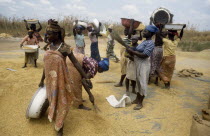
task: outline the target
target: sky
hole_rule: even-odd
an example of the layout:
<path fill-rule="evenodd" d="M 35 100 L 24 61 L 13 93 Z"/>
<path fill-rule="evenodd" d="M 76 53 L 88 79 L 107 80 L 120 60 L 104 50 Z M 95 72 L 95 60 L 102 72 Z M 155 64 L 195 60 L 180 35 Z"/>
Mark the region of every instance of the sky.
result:
<path fill-rule="evenodd" d="M 197 30 L 201 31 L 205 31 L 210 30 L 210 0 L 149 0 L 0 0 L 0 14 L 4 16 L 9 17 L 27 18 L 34 18 L 42 20 L 47 20 L 51 18 L 56 19 L 61 19 L 65 16 L 76 16 L 80 19 L 88 18 L 90 20 L 96 18 L 100 21 L 113 22 L 120 22 L 120 18 L 133 18 L 142 22 L 146 25 L 150 24 L 149 23 L 149 19 L 153 11 L 158 8 L 161 7 L 167 8 L 174 15 L 173 20 L 174 23 L 187 24 L 191 24 L 187 26 L 195 26 Z"/>

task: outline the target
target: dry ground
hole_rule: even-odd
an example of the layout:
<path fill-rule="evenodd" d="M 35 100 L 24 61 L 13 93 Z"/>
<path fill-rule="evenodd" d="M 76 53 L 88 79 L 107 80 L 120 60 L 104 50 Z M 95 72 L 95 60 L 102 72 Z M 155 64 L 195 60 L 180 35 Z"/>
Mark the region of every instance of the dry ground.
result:
<path fill-rule="evenodd" d="M 110 136 L 137 136 L 187 136 L 189 135 L 192 118 L 192 115 L 196 113 L 200 114 L 201 109 L 207 107 L 208 93 L 210 89 L 210 51 L 205 51 L 195 53 L 189 52 L 188 53 L 177 51 L 177 61 L 175 73 L 172 82 L 171 90 L 162 90 L 163 84 L 158 87 L 153 84 L 149 85 L 148 95 L 145 100 L 143 109 L 139 111 L 134 111 L 133 109 L 134 105 L 130 105 L 125 108 L 114 108 L 109 105 L 105 98 L 108 96 L 113 94 L 120 99 L 125 92 L 125 87 L 117 88 L 113 87 L 115 83 L 105 83 L 107 84 L 96 83 L 99 81 L 111 81 L 118 82 L 120 77 L 120 64 L 118 63 L 111 62 L 110 69 L 109 71 L 98 75 L 92 80 L 94 87 L 92 91 L 95 97 L 97 105 L 101 109 L 102 113 L 96 113 L 93 111 L 87 111 L 71 108 L 65 122 L 64 134 L 67 136 L 80 136 L 84 135 L 93 136 L 99 135 Z M 33 119 L 29 120 L 25 118 L 25 111 L 34 93 L 37 89 L 41 77 L 43 64 L 43 51 L 40 51 L 40 57 L 38 61 L 38 68 L 35 68 L 31 65 L 24 69 L 21 68 L 23 64 L 24 54 L 19 48 L 20 39 L 18 39 L 0 40 L 0 135 L 5 136 L 52 136 L 56 134 L 54 130 L 54 125 L 47 120 L 47 115 L 40 119 Z M 192 68 L 204 73 L 203 77 L 195 79 L 189 78 L 181 78 L 176 75 L 176 72 L 184 68 Z M 106 39 L 100 39 L 99 44 L 101 56 L 105 58 L 106 43 Z M 86 54 L 89 55 L 90 49 L 90 43 L 88 39 L 86 39 Z M 118 56 L 119 56 L 120 45 L 116 44 L 115 51 Z M 66 41 L 72 45 L 74 45 L 73 38 L 67 38 Z M 87 95 L 84 91 L 83 95 L 84 99 L 89 100 Z M 91 103 L 87 100 L 84 104 L 91 107 Z M 7 70 L 6 68 L 11 68 L 17 70 L 15 72 Z M 132 99 L 136 96 L 132 93 Z M 41 44 L 42 48 L 45 44 Z"/>

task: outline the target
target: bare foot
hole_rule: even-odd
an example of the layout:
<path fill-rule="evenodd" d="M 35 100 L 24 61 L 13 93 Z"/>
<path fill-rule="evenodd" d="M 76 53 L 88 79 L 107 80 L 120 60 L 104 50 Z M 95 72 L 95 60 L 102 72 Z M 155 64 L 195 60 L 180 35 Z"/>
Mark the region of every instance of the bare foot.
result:
<path fill-rule="evenodd" d="M 89 110 L 91 110 L 91 108 L 87 107 L 82 104 L 80 105 L 79 105 L 78 109 Z"/>
<path fill-rule="evenodd" d="M 139 110 L 144 106 L 141 104 L 137 104 L 134 108 L 134 110 Z"/>
<path fill-rule="evenodd" d="M 124 86 L 120 83 L 119 83 L 113 86 L 117 87 L 121 87 Z"/>

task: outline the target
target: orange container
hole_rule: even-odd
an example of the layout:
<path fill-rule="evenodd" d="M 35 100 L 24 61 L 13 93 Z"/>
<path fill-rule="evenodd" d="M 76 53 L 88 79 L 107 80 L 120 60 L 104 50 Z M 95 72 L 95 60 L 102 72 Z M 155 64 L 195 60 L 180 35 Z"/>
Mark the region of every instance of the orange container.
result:
<path fill-rule="evenodd" d="M 131 23 L 131 19 L 123 18 L 121 18 L 121 22 L 123 26 L 129 28 Z M 136 29 L 139 25 L 141 22 L 134 20 L 133 28 Z"/>

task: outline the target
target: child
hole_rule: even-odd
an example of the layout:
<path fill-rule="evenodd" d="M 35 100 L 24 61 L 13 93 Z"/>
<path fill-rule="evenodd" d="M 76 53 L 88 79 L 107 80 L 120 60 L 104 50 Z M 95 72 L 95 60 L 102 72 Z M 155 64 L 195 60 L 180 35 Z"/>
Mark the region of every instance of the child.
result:
<path fill-rule="evenodd" d="M 74 29 L 73 27 L 73 32 L 76 45 L 76 47 L 75 52 L 78 53 L 85 54 L 85 46 L 84 35 L 82 33 L 82 29 L 83 31 L 84 27 L 79 25 L 75 25 Z"/>

